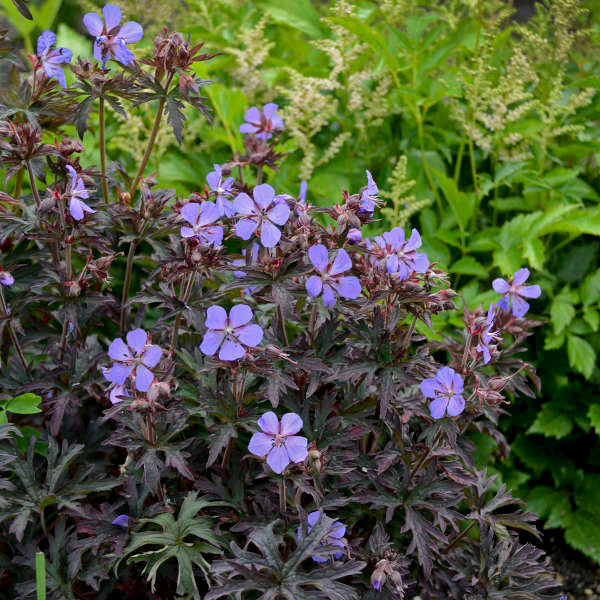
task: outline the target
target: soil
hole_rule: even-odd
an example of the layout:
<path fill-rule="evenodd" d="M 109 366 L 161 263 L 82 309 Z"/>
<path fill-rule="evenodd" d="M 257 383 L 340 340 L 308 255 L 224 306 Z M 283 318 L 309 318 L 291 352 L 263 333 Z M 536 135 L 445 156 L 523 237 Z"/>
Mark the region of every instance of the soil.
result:
<path fill-rule="evenodd" d="M 545 538 L 544 549 L 550 557 L 552 565 L 558 575 L 558 579 L 562 586 L 561 593 L 566 595 L 569 600 L 600 600 L 600 567 L 581 553 L 569 547 L 560 535 L 545 532 Z"/>

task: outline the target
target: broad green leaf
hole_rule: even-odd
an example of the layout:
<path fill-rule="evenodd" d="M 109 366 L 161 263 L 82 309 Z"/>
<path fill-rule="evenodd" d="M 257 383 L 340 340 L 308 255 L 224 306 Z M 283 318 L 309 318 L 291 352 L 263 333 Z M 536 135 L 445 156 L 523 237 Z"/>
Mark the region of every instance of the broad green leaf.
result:
<path fill-rule="evenodd" d="M 597 271 L 587 276 L 580 288 L 580 294 L 584 306 L 589 306 L 599 301 L 600 299 L 600 268 Z"/>
<path fill-rule="evenodd" d="M 542 518 L 546 519 L 545 528 L 565 527 L 569 525 L 571 517 L 571 511 L 569 495 L 565 492 L 558 491 L 548 486 L 536 486 L 531 491 L 527 497 L 527 508 Z"/>
<path fill-rule="evenodd" d="M 573 428 L 573 423 L 569 416 L 562 412 L 560 405 L 551 402 L 544 404 L 538 413 L 536 419 L 528 430 L 528 433 L 536 433 L 544 435 L 546 437 L 552 437 L 559 439 L 569 434 Z"/>
<path fill-rule="evenodd" d="M 597 562 L 600 562 L 600 523 L 597 515 L 597 511 L 589 512 L 582 510 L 577 510 L 573 514 L 570 524 L 565 533 L 565 539 L 571 546 L 580 551 Z"/>
<path fill-rule="evenodd" d="M 594 369 L 596 358 L 596 354 L 594 349 L 587 341 L 580 337 L 573 335 L 567 335 L 567 343 L 569 362 L 572 368 L 581 373 L 587 378 L 590 377 Z"/>
<path fill-rule="evenodd" d="M 559 334 L 570 324 L 576 313 L 574 306 L 570 303 L 562 301 L 558 298 L 555 298 L 552 303 L 550 309 L 550 314 L 554 328 L 555 333 Z"/>
<path fill-rule="evenodd" d="M 585 307 L 583 311 L 583 318 L 589 325 L 594 332 L 597 332 L 600 326 L 600 313 L 595 309 L 589 307 Z"/>
<path fill-rule="evenodd" d="M 464 256 L 453 264 L 450 270 L 452 273 L 474 275 L 483 278 L 488 278 L 488 273 L 484 266 L 471 256 Z"/>
<path fill-rule="evenodd" d="M 283 3 L 277 0 L 264 0 L 260 3 L 260 7 L 271 16 L 274 21 L 293 27 L 304 33 L 310 37 L 315 39 L 325 37 L 321 26 L 319 13 L 309 0 L 294 0 L 290 2 Z"/>
<path fill-rule="evenodd" d="M 434 175 L 454 213 L 462 231 L 466 230 L 475 208 L 475 199 L 474 194 L 468 194 L 459 191 L 453 179 L 448 177 L 437 169 L 431 168 Z"/>
<path fill-rule="evenodd" d="M 545 339 L 544 350 L 552 350 L 557 349 L 563 346 L 565 342 L 565 333 L 563 332 L 558 335 L 550 331 L 547 331 Z"/>
<path fill-rule="evenodd" d="M 41 397 L 31 393 L 26 393 L 9 400 L 5 407 L 7 411 L 17 414 L 34 414 L 42 412 L 38 405 L 41 403 L 42 399 Z"/>
<path fill-rule="evenodd" d="M 600 403 L 595 403 L 590 405 L 587 415 L 593 428 L 594 428 L 597 434 L 600 435 Z"/>
<path fill-rule="evenodd" d="M 558 220 L 543 227 L 538 233 L 538 235 L 545 235 L 549 233 L 554 233 L 558 232 L 574 234 L 583 234 L 600 235 L 600 208 L 587 208 L 578 210 Z"/>

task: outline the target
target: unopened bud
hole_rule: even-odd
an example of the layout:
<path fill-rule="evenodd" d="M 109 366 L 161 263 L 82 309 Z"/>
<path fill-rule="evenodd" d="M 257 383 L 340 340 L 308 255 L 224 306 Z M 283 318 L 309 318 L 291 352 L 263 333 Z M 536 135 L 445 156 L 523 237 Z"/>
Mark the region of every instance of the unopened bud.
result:
<path fill-rule="evenodd" d="M 385 584 L 387 579 L 387 577 L 383 566 L 380 566 L 374 570 L 372 574 L 370 579 L 371 585 L 375 590 L 380 591 Z"/>

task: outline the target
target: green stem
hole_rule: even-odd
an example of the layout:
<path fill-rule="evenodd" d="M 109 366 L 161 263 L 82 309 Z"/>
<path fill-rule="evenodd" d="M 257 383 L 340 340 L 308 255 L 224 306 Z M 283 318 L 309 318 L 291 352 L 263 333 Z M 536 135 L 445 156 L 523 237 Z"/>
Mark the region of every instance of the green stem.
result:
<path fill-rule="evenodd" d="M 104 98 L 100 96 L 99 101 L 99 125 L 100 147 L 101 170 L 102 174 L 102 185 L 104 198 L 104 202 L 108 202 L 108 188 L 106 164 L 106 154 L 105 131 L 105 121 Z"/>
<path fill-rule="evenodd" d="M 20 196 L 22 191 L 22 185 L 24 173 L 24 169 L 22 167 L 17 173 L 15 181 L 15 185 L 13 193 L 13 197 L 18 200 Z"/>
<path fill-rule="evenodd" d="M 8 329 L 9 333 L 13 346 L 24 369 L 29 376 L 29 370 L 17 337 L 10 321 L 10 317 L 2 286 L 0 286 L 0 306 L 2 309 L 3 314 L 7 320 L 6 326 Z"/>
<path fill-rule="evenodd" d="M 460 178 L 460 173 L 466 140 L 465 141 L 466 136 L 463 134 L 459 148 L 455 167 L 454 178 L 455 183 L 458 184 L 459 176 Z"/>
<path fill-rule="evenodd" d="M 133 182 L 129 190 L 130 197 L 133 199 L 134 194 L 141 179 L 153 149 L 160 126 L 166 102 L 166 98 L 164 97 L 160 99 L 157 112 L 149 140 L 137 173 Z M 164 91 L 168 95 L 168 89 L 172 80 L 174 73 L 170 73 L 167 79 Z"/>
<path fill-rule="evenodd" d="M 417 124 L 421 158 L 426 177 L 435 199 L 440 215 L 443 213 L 443 209 L 440 197 L 436 186 L 433 181 L 425 155 L 424 138 L 422 115 L 421 116 L 420 108 L 417 108 L 416 115 Z"/>
<path fill-rule="evenodd" d="M 125 277 L 121 302 L 120 329 L 121 335 L 124 335 L 125 331 L 127 316 L 127 309 L 126 305 L 129 293 L 129 290 L 131 282 L 131 277 L 137 243 L 137 240 L 132 240 L 128 252 Z"/>
<path fill-rule="evenodd" d="M 262 184 L 263 172 L 263 167 L 262 165 L 258 165 L 257 168 L 257 186 L 261 184 Z"/>
<path fill-rule="evenodd" d="M 473 143 L 471 137 L 468 137 L 469 155 L 470 159 L 471 171 L 473 182 L 476 198 L 476 204 L 473 216 L 471 222 L 471 232 L 474 233 L 477 221 L 477 217 L 481 200 L 479 184 L 478 183 L 476 166 Z"/>
<path fill-rule="evenodd" d="M 27 160 L 26 165 L 29 177 L 30 184 L 36 205 L 36 207 L 39 211 L 40 199 L 38 190 L 35 182 L 35 178 L 31 164 L 31 161 Z"/>

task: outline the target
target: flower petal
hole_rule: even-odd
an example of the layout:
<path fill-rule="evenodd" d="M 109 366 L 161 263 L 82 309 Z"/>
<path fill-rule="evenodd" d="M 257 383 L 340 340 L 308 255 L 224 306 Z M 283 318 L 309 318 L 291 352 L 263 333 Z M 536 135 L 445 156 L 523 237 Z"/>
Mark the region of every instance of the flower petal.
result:
<path fill-rule="evenodd" d="M 459 395 L 455 395 L 454 397 L 450 399 L 448 403 L 447 408 L 448 415 L 453 416 L 451 417 L 457 416 L 462 413 L 465 407 L 465 401 L 463 397 Z"/>
<path fill-rule="evenodd" d="M 308 255 L 311 262 L 317 269 L 319 272 L 324 273 L 329 265 L 329 260 L 327 248 L 322 244 L 317 244 L 312 246 L 308 250 Z"/>
<path fill-rule="evenodd" d="M 528 303 L 519 296 L 515 294 L 512 297 L 512 313 L 515 317 L 520 318 L 524 316 L 528 312 L 530 307 Z"/>
<path fill-rule="evenodd" d="M 435 378 L 445 389 L 452 389 L 454 378 L 455 373 L 453 369 L 449 367 L 445 366 L 439 369 L 436 373 Z"/>
<path fill-rule="evenodd" d="M 273 435 L 278 435 L 280 431 L 279 421 L 276 415 L 273 411 L 268 411 L 261 416 L 257 421 L 260 428 L 266 433 Z"/>
<path fill-rule="evenodd" d="M 442 398 L 435 399 L 430 403 L 429 408 L 431 416 L 435 419 L 439 419 L 445 417 L 446 409 L 448 402 L 447 398 Z"/>
<path fill-rule="evenodd" d="M 108 350 L 108 354 L 111 359 L 118 361 L 124 361 L 129 360 L 133 358 L 130 351 L 128 347 L 121 338 L 115 338 L 111 343 Z"/>
<path fill-rule="evenodd" d="M 273 446 L 273 437 L 269 435 L 262 433 L 255 433 L 251 438 L 248 447 L 249 452 L 256 456 L 263 457 L 267 455 Z"/>
<path fill-rule="evenodd" d="M 242 327 L 236 331 L 237 339 L 243 344 L 249 347 L 255 347 L 259 345 L 263 338 L 264 334 L 263 329 L 259 325 L 255 324 L 251 324 Z"/>
<path fill-rule="evenodd" d="M 126 337 L 128 346 L 134 350 L 138 355 L 142 352 L 148 340 L 148 336 L 146 332 L 142 329 L 137 329 L 128 333 Z"/>
<path fill-rule="evenodd" d="M 254 133 L 258 131 L 259 127 L 250 123 L 244 123 L 240 125 L 239 131 L 242 133 L 250 133 L 250 134 Z"/>
<path fill-rule="evenodd" d="M 244 240 L 248 240 L 253 235 L 257 228 L 258 224 L 256 217 L 251 217 L 242 219 L 236 223 L 235 230 L 237 236 Z"/>
<path fill-rule="evenodd" d="M 114 56 L 115 60 L 126 66 L 132 64 L 134 61 L 134 54 L 128 48 L 124 40 L 119 38 L 115 38 L 114 42 L 111 46 L 111 49 Z"/>
<path fill-rule="evenodd" d="M 122 363 L 115 363 L 107 373 L 105 373 L 105 376 L 109 381 L 118 385 L 123 385 L 132 372 L 133 370 L 133 366 L 121 364 Z"/>
<path fill-rule="evenodd" d="M 501 278 L 497 278 L 493 280 L 492 285 L 493 289 L 498 293 L 503 294 L 508 292 L 510 288 L 510 287 L 507 281 Z"/>
<path fill-rule="evenodd" d="M 200 203 L 191 202 L 182 207 L 181 214 L 186 221 L 192 225 L 196 225 L 198 222 L 198 217 L 200 213 L 201 207 Z"/>
<path fill-rule="evenodd" d="M 316 275 L 312 275 L 306 282 L 306 289 L 309 296 L 314 297 L 318 296 L 321 292 L 323 286 L 321 277 Z"/>
<path fill-rule="evenodd" d="M 274 446 L 267 456 L 267 463 L 275 473 L 279 474 L 282 473 L 289 463 L 290 462 L 289 457 L 287 452 L 283 446 Z"/>
<path fill-rule="evenodd" d="M 218 330 L 222 330 L 226 328 L 227 324 L 227 313 L 223 307 L 216 305 L 212 305 L 207 310 L 207 314 L 205 322 L 205 326 L 209 329 Z"/>
<path fill-rule="evenodd" d="M 237 304 L 231 308 L 229 315 L 229 322 L 231 326 L 236 328 L 244 325 L 248 323 L 253 317 L 253 313 L 252 309 L 248 306 L 244 304 Z"/>
<path fill-rule="evenodd" d="M 111 390 L 109 396 L 110 403 L 114 405 L 123 401 L 123 397 L 129 397 L 129 394 L 123 385 L 115 385 Z"/>
<path fill-rule="evenodd" d="M 322 296 L 323 302 L 326 307 L 331 307 L 335 305 L 335 295 L 332 288 L 327 284 L 323 284 L 323 292 Z"/>
<path fill-rule="evenodd" d="M 535 284 L 536 285 L 524 286 L 520 287 L 518 291 L 518 295 L 529 298 L 538 298 L 541 294 L 541 289 L 539 285 Z"/>
<path fill-rule="evenodd" d="M 521 268 L 514 273 L 513 278 L 513 285 L 518 286 L 522 285 L 528 278 L 530 274 L 529 269 L 525 268 Z"/>
<path fill-rule="evenodd" d="M 138 365 L 136 368 L 135 384 L 138 391 L 145 392 L 149 389 L 151 385 L 154 380 L 154 374 L 148 369 L 143 365 Z"/>
<path fill-rule="evenodd" d="M 106 27 L 107 32 L 109 32 L 120 24 L 122 17 L 121 10 L 117 5 L 109 3 L 105 5 L 103 9 L 102 9 Z"/>
<path fill-rule="evenodd" d="M 213 203 L 209 201 L 204 201 L 201 206 L 201 210 L 200 217 L 198 221 L 199 225 L 206 225 L 212 223 L 220 218 L 221 214 L 219 208 Z"/>
<path fill-rule="evenodd" d="M 266 248 L 271 248 L 275 247 L 281 238 L 281 231 L 277 227 L 267 220 L 263 220 L 261 227 L 261 241 L 262 245 Z"/>
<path fill-rule="evenodd" d="M 366 170 L 367 180 L 367 191 L 370 196 L 373 196 L 378 194 L 378 188 L 369 170 Z"/>
<path fill-rule="evenodd" d="M 161 348 L 155 345 L 152 345 L 147 348 L 142 357 L 142 361 L 147 367 L 152 368 L 156 366 L 160 361 L 163 352 Z"/>
<path fill-rule="evenodd" d="M 237 360 L 243 357 L 246 353 L 246 351 L 242 345 L 236 342 L 229 338 L 227 338 L 221 347 L 219 354 L 219 359 L 223 361 L 232 361 Z"/>
<path fill-rule="evenodd" d="M 280 201 L 275 204 L 267 213 L 267 218 L 272 222 L 276 224 L 281 226 L 285 224 L 288 220 L 290 216 L 290 209 L 286 201 Z"/>
<path fill-rule="evenodd" d="M 250 196 L 243 192 L 236 196 L 233 202 L 237 214 L 246 215 L 252 215 L 257 213 L 257 208 L 254 202 Z"/>
<path fill-rule="evenodd" d="M 223 331 L 208 330 L 204 335 L 202 342 L 200 346 L 200 350 L 207 356 L 213 356 L 221 344 L 225 335 Z"/>
<path fill-rule="evenodd" d="M 263 108 L 263 112 L 264 116 L 268 119 L 271 119 L 275 114 L 278 109 L 278 105 L 274 103 L 267 103 Z"/>
<path fill-rule="evenodd" d="M 273 202 L 275 195 L 275 191 L 271 185 L 265 183 L 256 186 L 253 191 L 253 195 L 255 203 L 262 209 L 265 210 Z"/>
<path fill-rule="evenodd" d="M 280 430 L 282 435 L 293 435 L 297 433 L 302 429 L 303 423 L 301 418 L 298 414 L 289 412 L 283 415 L 281 421 L 281 428 Z"/>
<path fill-rule="evenodd" d="M 505 312 L 510 312 L 510 308 L 509 295 L 505 294 L 496 304 L 497 307 Z"/>
<path fill-rule="evenodd" d="M 83 16 L 83 22 L 92 36 L 96 37 L 101 35 L 104 25 L 102 20 L 97 13 L 90 12 Z"/>
<path fill-rule="evenodd" d="M 345 298 L 355 299 L 360 295 L 362 288 L 359 279 L 354 276 L 346 276 L 340 278 L 333 284 L 338 294 Z"/>
<path fill-rule="evenodd" d="M 191 227 L 186 226 L 182 226 L 180 230 L 180 233 L 181 237 L 186 239 L 194 237 L 198 235 Z"/>
<path fill-rule="evenodd" d="M 343 248 L 339 249 L 332 265 L 330 269 L 329 274 L 333 276 L 344 272 L 352 268 L 352 262 L 347 252 Z"/>
<path fill-rule="evenodd" d="M 46 30 L 38 37 L 37 44 L 37 55 L 40 56 L 53 45 L 56 41 L 56 35 L 52 31 Z"/>
<path fill-rule="evenodd" d="M 422 394 L 427 398 L 436 398 L 436 392 L 438 389 L 438 384 L 435 378 L 429 378 L 422 381 L 420 385 L 420 389 Z"/>
<path fill-rule="evenodd" d="M 73 219 L 79 221 L 83 219 L 84 213 L 83 202 L 72 196 L 69 203 L 69 212 Z"/>
<path fill-rule="evenodd" d="M 295 463 L 303 462 L 308 455 L 307 446 L 308 441 L 307 438 L 300 436 L 288 436 L 285 441 L 285 447 L 291 461 Z"/>
<path fill-rule="evenodd" d="M 127 43 L 133 43 L 138 41 L 142 39 L 143 35 L 143 28 L 139 23 L 131 21 L 126 23 L 121 27 L 117 36 L 118 38 L 122 39 Z"/>
<path fill-rule="evenodd" d="M 128 527 L 129 525 L 129 516 L 127 515 L 119 515 L 110 523 L 113 525 L 124 527 Z"/>

